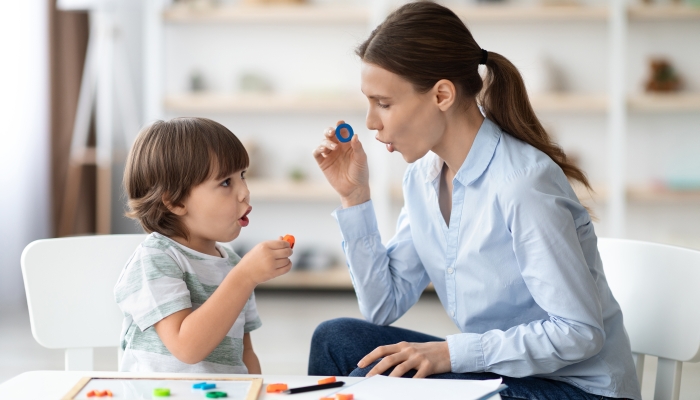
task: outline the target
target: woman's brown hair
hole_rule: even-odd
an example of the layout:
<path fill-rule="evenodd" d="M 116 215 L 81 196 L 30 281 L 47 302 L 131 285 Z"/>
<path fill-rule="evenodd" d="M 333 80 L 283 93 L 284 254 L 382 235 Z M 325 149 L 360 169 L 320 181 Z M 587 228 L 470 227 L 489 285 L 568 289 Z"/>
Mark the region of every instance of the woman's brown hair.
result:
<path fill-rule="evenodd" d="M 484 60 L 484 53 L 460 18 L 446 7 L 427 1 L 420 1 L 402 6 L 387 17 L 355 51 L 364 62 L 374 64 L 402 77 L 411 83 L 418 92 L 426 93 L 441 79 L 450 80 L 456 87 L 462 99 L 477 98 L 486 116 L 510 135 L 531 145 L 549 156 L 563 171 L 570 180 L 578 181 L 590 190 L 590 185 L 584 172 L 567 160 L 565 153 L 549 136 L 536 116 L 528 98 L 522 77 L 516 67 L 499 53 L 488 52 L 485 63 L 487 71 L 484 80 L 478 72 L 478 65 Z"/>
<path fill-rule="evenodd" d="M 129 210 L 125 215 L 139 221 L 146 232 L 157 232 L 169 237 L 179 237 L 188 238 L 188 231 L 175 214 L 169 210 L 164 201 L 180 206 L 190 193 L 192 188 L 211 178 L 222 179 L 237 171 L 247 169 L 249 162 L 249 157 L 243 145 L 233 133 L 221 124 L 205 118 L 178 118 L 167 121 L 157 121 L 140 132 L 127 158 L 124 176 L 124 185 L 128 199 Z"/>

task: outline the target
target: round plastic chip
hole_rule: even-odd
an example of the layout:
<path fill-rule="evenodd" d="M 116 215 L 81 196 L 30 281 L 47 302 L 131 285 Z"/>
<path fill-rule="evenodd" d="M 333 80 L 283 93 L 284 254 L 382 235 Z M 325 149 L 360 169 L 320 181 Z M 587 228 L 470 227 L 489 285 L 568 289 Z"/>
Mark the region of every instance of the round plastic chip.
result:
<path fill-rule="evenodd" d="M 337 139 L 341 142 L 345 143 L 349 142 L 352 138 L 354 134 L 354 132 L 352 128 L 349 124 L 345 123 L 344 123 L 337 126 L 335 132 Z M 348 137 L 344 138 L 341 133 L 341 129 L 346 129 L 348 132 Z"/>

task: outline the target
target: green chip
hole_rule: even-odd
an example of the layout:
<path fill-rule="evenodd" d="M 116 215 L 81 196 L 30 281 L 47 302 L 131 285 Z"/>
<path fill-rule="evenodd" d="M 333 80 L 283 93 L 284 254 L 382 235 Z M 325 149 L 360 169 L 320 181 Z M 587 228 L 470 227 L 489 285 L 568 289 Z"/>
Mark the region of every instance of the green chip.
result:
<path fill-rule="evenodd" d="M 208 392 L 206 395 L 207 398 L 225 398 L 227 397 L 227 393 L 225 392 L 216 391 L 214 392 Z"/>
<path fill-rule="evenodd" d="M 166 388 L 155 388 L 153 391 L 153 396 L 156 397 L 169 397 L 170 395 L 170 389 Z"/>

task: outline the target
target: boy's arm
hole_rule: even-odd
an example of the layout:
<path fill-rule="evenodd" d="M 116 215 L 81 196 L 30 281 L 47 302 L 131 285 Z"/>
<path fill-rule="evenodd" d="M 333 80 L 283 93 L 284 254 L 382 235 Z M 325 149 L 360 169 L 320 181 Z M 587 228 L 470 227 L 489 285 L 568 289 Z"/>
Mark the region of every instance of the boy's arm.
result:
<path fill-rule="evenodd" d="M 194 364 L 202 361 L 219 345 L 235 322 L 245 305 L 256 285 L 242 270 L 234 268 L 226 277 L 214 293 L 197 310 L 185 309 L 172 314 L 157 322 L 154 327 L 159 337 L 171 353 L 179 360 L 188 364 Z"/>
<path fill-rule="evenodd" d="M 249 374 L 261 374 L 261 367 L 258 359 L 253 349 L 252 345 L 252 341 L 249 333 L 245 333 L 243 340 L 244 347 L 243 354 L 243 361 L 247 368 Z"/>
<path fill-rule="evenodd" d="M 290 244 L 282 240 L 259 243 L 231 270 L 211 296 L 195 311 L 187 309 L 173 313 L 153 325 L 160 339 L 174 356 L 181 361 L 188 364 L 195 364 L 203 360 L 219 345 L 238 318 L 255 287 L 259 284 L 289 271 L 292 266 L 289 258 L 292 254 Z"/>

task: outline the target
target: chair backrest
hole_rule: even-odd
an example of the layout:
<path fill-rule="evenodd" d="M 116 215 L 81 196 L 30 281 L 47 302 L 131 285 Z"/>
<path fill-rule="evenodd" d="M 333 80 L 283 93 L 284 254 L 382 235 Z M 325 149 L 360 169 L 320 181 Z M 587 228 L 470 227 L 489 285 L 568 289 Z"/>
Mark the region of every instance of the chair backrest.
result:
<path fill-rule="evenodd" d="M 645 355 L 659 356 L 655 393 L 655 399 L 678 399 L 682 362 L 700 362 L 700 251 L 654 243 L 620 239 L 599 238 L 598 246 L 608 283 L 623 312 L 624 324 L 630 338 L 632 350 L 636 357 L 637 374 L 641 383 Z"/>
<path fill-rule="evenodd" d="M 93 347 L 119 347 L 119 338 L 123 316 L 114 299 L 113 290 L 121 271 L 131 255 L 147 235 L 142 234 L 89 236 L 39 240 L 28 244 L 22 254 L 21 263 L 33 337 L 38 343 L 47 348 L 66 349 L 66 370 L 93 370 Z"/>

